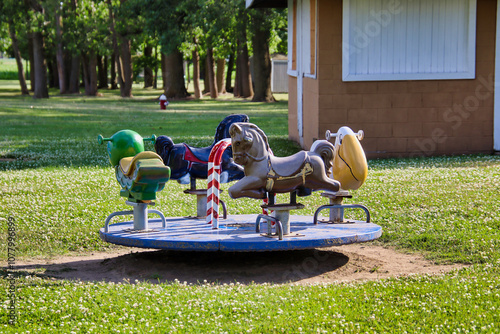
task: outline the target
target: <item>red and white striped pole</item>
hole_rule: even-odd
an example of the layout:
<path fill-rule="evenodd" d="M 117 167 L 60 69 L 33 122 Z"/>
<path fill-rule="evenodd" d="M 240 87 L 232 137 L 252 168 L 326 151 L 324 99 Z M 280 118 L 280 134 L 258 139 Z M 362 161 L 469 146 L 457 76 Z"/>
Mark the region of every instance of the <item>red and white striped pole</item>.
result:
<path fill-rule="evenodd" d="M 207 197 L 207 215 L 206 220 L 207 224 L 212 224 L 212 229 L 217 229 L 219 224 L 219 215 L 220 177 L 222 156 L 227 147 L 231 146 L 231 138 L 223 139 L 216 143 L 212 149 L 209 157 L 208 166 L 208 174 Z"/>

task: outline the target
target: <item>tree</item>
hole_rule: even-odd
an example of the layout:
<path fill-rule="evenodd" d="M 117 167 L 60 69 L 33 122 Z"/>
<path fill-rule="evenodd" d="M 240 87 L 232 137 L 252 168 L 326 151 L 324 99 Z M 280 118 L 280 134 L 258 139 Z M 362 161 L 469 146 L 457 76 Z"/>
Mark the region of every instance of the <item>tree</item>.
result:
<path fill-rule="evenodd" d="M 65 66 L 64 61 L 64 56 L 62 32 L 62 9 L 61 5 L 57 5 L 55 9 L 54 19 L 56 27 L 56 37 L 57 49 L 56 53 L 57 65 L 60 94 L 65 94 L 67 89 L 66 76 Z"/>
<path fill-rule="evenodd" d="M 108 88 L 108 58 L 106 55 L 102 56 L 103 55 L 98 55 L 97 57 L 98 89 L 107 88 Z"/>
<path fill-rule="evenodd" d="M 29 91 L 27 87 L 22 60 L 16 33 L 15 24 L 11 18 L 8 21 L 9 30 L 9 34 L 11 39 L 14 56 L 15 57 L 18 70 L 18 78 L 20 83 L 22 95 L 29 95 Z"/>
<path fill-rule="evenodd" d="M 112 34 L 112 39 L 113 49 L 115 56 L 115 61 L 117 72 L 118 81 L 120 88 L 120 93 L 122 97 L 131 97 L 132 95 L 133 72 L 132 61 L 132 52 L 130 36 L 137 33 L 141 32 L 135 20 L 137 17 L 134 12 L 132 7 L 135 3 L 130 4 L 127 0 L 120 0 L 118 3 L 112 0 L 108 0 L 110 29 Z"/>
<path fill-rule="evenodd" d="M 143 60 L 144 66 L 144 88 L 146 88 L 153 87 L 154 81 L 153 68 L 155 65 L 155 58 L 154 60 L 152 56 L 153 54 L 153 47 L 150 45 L 146 45 L 144 48 L 144 62 Z"/>
<path fill-rule="evenodd" d="M 272 35 L 271 33 L 279 22 L 279 18 L 280 14 L 277 10 L 268 8 L 251 10 L 252 43 L 254 55 L 254 95 L 252 101 L 257 102 L 274 102 L 275 100 L 272 94 L 271 87 L 271 71 L 272 67 L 270 53 L 270 44 Z"/>
<path fill-rule="evenodd" d="M 226 93 L 225 76 L 224 78 L 226 62 L 224 57 L 218 57 L 216 61 L 216 81 L 219 93 L 221 94 L 225 94 Z"/>
<path fill-rule="evenodd" d="M 156 80 L 157 70 L 161 62 L 157 58 L 158 40 L 155 36 L 151 36 L 144 32 L 142 34 L 137 36 L 136 42 L 140 44 L 138 48 L 139 51 L 136 58 L 134 60 L 134 78 L 138 75 L 140 71 L 144 70 L 144 88 L 155 87 L 157 86 Z"/>
<path fill-rule="evenodd" d="M 31 85 L 36 97 L 48 97 L 47 77 L 52 85 L 59 87 L 61 93 L 79 93 L 80 76 L 85 84 L 85 94 L 96 95 L 97 89 L 107 87 L 108 69 L 111 69 L 111 87 L 115 88 L 113 77 L 118 76 L 121 97 L 131 96 L 133 75 L 144 68 L 145 78 L 145 87 L 155 86 L 157 69 L 161 64 L 164 81 L 164 90 L 168 97 L 183 98 L 188 96 L 183 68 L 184 58 L 191 58 L 193 63 L 193 81 L 196 98 L 201 97 L 200 76 L 204 76 L 206 89 L 213 99 L 227 90 L 233 91 L 235 96 L 250 97 L 254 95 L 249 65 L 249 57 L 253 52 L 255 73 L 255 100 L 270 101 L 270 54 L 277 39 L 275 31 L 280 14 L 274 10 L 267 9 L 265 13 L 246 10 L 244 0 L 25 0 L 0 0 L 0 18 L 4 23 L 4 31 L 9 32 L 13 53 L 17 60 L 20 74 L 19 79 L 23 93 L 28 93 L 21 58 L 30 58 Z M 236 80 L 232 89 L 232 73 L 236 67 Z M 111 65 L 105 64 L 109 56 Z M 160 52 L 162 61 L 157 60 Z"/>
<path fill-rule="evenodd" d="M 234 96 L 243 97 L 245 98 L 253 96 L 253 89 L 250 68 L 249 54 L 247 42 L 247 18 L 245 14 L 241 15 L 242 20 L 238 22 L 240 22 L 241 27 L 238 31 L 237 44 L 236 69 L 236 76 L 234 90 Z"/>
<path fill-rule="evenodd" d="M 268 8 L 256 9 L 250 10 L 253 54 L 254 63 L 253 69 L 254 81 L 254 89 L 255 93 L 252 101 L 261 102 L 271 102 L 275 101 L 271 91 L 271 71 L 272 67 L 270 55 L 272 49 L 282 51 L 286 51 L 286 40 L 279 37 L 283 35 L 285 30 L 287 18 L 287 11 Z"/>
<path fill-rule="evenodd" d="M 231 49 L 231 51 L 229 55 L 229 59 L 227 64 L 226 81 L 226 86 L 225 88 L 226 92 L 233 92 L 233 87 L 231 86 L 232 80 L 232 75 L 235 61 L 234 50 Z"/>
<path fill-rule="evenodd" d="M 81 58 L 80 55 L 80 38 L 81 34 L 79 34 L 81 22 L 79 19 L 80 14 L 79 13 L 77 0 L 68 0 L 63 7 L 65 10 L 63 19 L 65 28 L 63 33 L 63 37 L 65 50 L 65 56 L 69 75 L 67 72 L 67 83 L 68 87 L 66 92 L 70 94 L 80 94 L 80 62 Z"/>
<path fill-rule="evenodd" d="M 167 98 L 185 98 L 188 94 L 184 83 L 183 58 L 183 54 L 179 51 L 173 51 L 166 54 L 162 54 L 162 73 L 164 84 L 164 93 Z"/>
<path fill-rule="evenodd" d="M 207 67 L 206 75 L 208 79 L 209 84 L 210 96 L 212 98 L 217 98 L 218 96 L 218 90 L 217 81 L 215 75 L 215 66 L 213 54 L 213 48 L 208 48 L 207 51 L 207 55 L 206 59 Z"/>
<path fill-rule="evenodd" d="M 17 64 L 19 81 L 22 95 L 29 95 L 29 91 L 27 87 L 23 66 L 20 48 L 17 35 L 17 31 L 21 28 L 16 24 L 21 21 L 19 18 L 26 17 L 27 9 L 24 3 L 20 4 L 11 0 L 0 0 L 0 22 L 7 22 L 5 32 L 7 32 L 11 40 L 12 52 Z M 0 46 L 0 51 L 5 51 L 5 49 Z M 0 31 L 1 30 L 1 23 L 0 26 Z"/>
<path fill-rule="evenodd" d="M 108 53 L 110 42 L 108 36 L 108 9 L 106 3 L 102 1 L 81 0 L 79 1 L 71 0 L 67 23 L 68 29 L 63 33 L 66 37 L 67 46 L 72 52 L 73 56 L 78 56 L 81 63 L 83 81 L 85 88 L 85 95 L 92 96 L 97 95 L 98 89 L 98 78 L 97 74 L 98 56 Z"/>
<path fill-rule="evenodd" d="M 182 50 L 191 55 L 191 59 L 193 64 L 193 74 L 192 78 L 195 98 L 198 99 L 202 97 L 202 90 L 200 85 L 201 73 L 206 67 L 206 57 L 202 56 L 202 53 L 204 56 L 204 49 L 203 47 L 206 34 L 200 26 L 199 17 L 202 6 L 201 7 L 202 2 L 198 0 L 188 0 L 183 3 L 184 8 L 179 8 L 180 11 L 185 13 L 181 28 L 186 36 L 185 39 L 181 45 Z M 205 83 L 205 87 L 208 92 L 208 86 L 206 81 Z"/>
<path fill-rule="evenodd" d="M 169 98 L 184 98 L 189 95 L 185 87 L 183 67 L 183 55 L 181 51 L 182 42 L 186 40 L 186 34 L 182 28 L 186 14 L 187 7 L 185 7 L 186 3 L 194 0 L 185 0 L 181 2 L 174 0 L 130 0 L 130 5 L 135 14 L 143 18 L 143 27 L 145 32 L 151 35 L 157 36 L 161 47 L 162 59 L 162 72 L 164 83 L 164 94 Z"/>
<path fill-rule="evenodd" d="M 43 31 L 45 19 L 45 11 L 41 3 L 37 0 L 30 0 L 30 9 L 32 13 L 32 22 L 31 31 L 33 42 L 33 48 L 34 80 L 35 81 L 34 88 L 34 98 L 49 98 L 47 80 L 47 65 L 45 55 L 45 46 L 44 31 Z"/>
<path fill-rule="evenodd" d="M 220 93 L 225 93 L 226 89 L 224 72 L 226 59 L 234 59 L 235 42 L 241 35 L 246 36 L 246 33 L 241 34 L 241 32 L 246 30 L 245 19 L 247 15 L 245 11 L 245 1 L 223 0 L 206 0 L 197 15 L 197 22 L 202 28 L 204 33 L 208 59 L 206 75 L 209 83 L 212 97 L 216 97 Z M 229 73 L 226 78 L 230 88 L 231 80 L 231 74 L 233 65 L 231 64 Z M 212 71 L 212 57 L 217 64 L 217 71 Z M 217 88 L 217 93 L 212 93 L 212 87 Z"/>
<path fill-rule="evenodd" d="M 198 99 L 201 97 L 200 82 L 200 66 L 199 61 L 200 61 L 198 49 L 198 43 L 196 37 L 194 37 L 193 40 L 194 44 L 194 48 L 192 52 L 193 70 L 193 83 L 195 98 Z"/>

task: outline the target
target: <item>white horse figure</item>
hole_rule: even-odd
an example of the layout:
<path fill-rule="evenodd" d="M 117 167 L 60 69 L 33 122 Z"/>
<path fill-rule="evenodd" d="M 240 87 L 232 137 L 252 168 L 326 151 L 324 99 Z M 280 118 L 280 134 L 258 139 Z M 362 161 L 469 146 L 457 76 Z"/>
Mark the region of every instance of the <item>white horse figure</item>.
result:
<path fill-rule="evenodd" d="M 228 192 L 231 198 L 247 197 L 261 199 L 266 198 L 266 192 L 275 193 L 285 193 L 297 190 L 307 193 L 307 189 L 316 190 L 339 191 L 340 183 L 328 177 L 326 171 L 331 168 L 334 155 L 334 146 L 326 141 L 321 141 L 315 145 L 314 151 L 302 151 L 288 157 L 276 157 L 271 154 L 267 138 L 264 132 L 253 123 L 233 123 L 229 130 L 232 142 L 233 158 L 236 163 L 244 166 L 245 177 L 229 188 Z"/>

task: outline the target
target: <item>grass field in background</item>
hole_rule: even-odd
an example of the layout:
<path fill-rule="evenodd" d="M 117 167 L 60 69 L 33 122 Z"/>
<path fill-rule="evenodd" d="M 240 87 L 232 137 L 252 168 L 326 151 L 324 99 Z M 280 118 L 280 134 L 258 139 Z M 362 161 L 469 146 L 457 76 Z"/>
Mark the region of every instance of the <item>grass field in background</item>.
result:
<path fill-rule="evenodd" d="M 0 80 L 17 80 L 18 78 L 18 72 L 17 65 L 15 59 L 7 58 L 0 58 Z"/>
<path fill-rule="evenodd" d="M 16 278 L 17 326 L 7 326 L 9 300 L 0 299 L 0 332 L 55 332 L 136 333 L 140 332 L 257 333 L 311 333 L 412 332 L 417 333 L 500 332 L 500 216 L 499 212 L 500 156 L 479 155 L 471 156 L 371 160 L 367 182 L 349 202 L 364 204 L 370 208 L 372 220 L 383 227 L 383 236 L 375 243 L 417 253 L 437 262 L 473 264 L 469 268 L 439 276 L 417 276 L 377 281 L 301 287 L 290 285 L 215 285 L 211 284 L 187 285 L 177 282 L 154 284 L 139 282 L 122 283 L 54 281 L 42 275 L 20 274 Z M 110 136 L 120 129 L 131 128 L 146 137 L 152 134 L 171 136 L 176 143 L 185 142 L 195 146 L 207 146 L 212 142 L 216 125 L 228 113 L 245 113 L 269 135 L 271 147 L 277 156 L 290 155 L 298 150 L 298 146 L 287 139 L 287 96 L 278 96 L 279 103 L 263 104 L 225 97 L 215 101 L 205 98 L 199 101 L 171 101 L 167 110 L 159 110 L 157 98 L 162 91 L 146 90 L 134 85 L 134 99 L 120 99 L 116 91 L 103 90 L 100 97 L 60 96 L 53 90 L 49 99 L 40 100 L 20 96 L 17 82 L 2 80 L 0 86 L 0 257 L 3 266 L 7 260 L 7 223 L 10 216 L 16 225 L 16 256 L 18 260 L 74 253 L 86 253 L 119 247 L 100 241 L 98 232 L 108 214 L 126 208 L 104 147 L 97 145 L 97 135 Z M 191 215 L 196 205 L 191 197 L 180 192 L 187 186 L 170 181 L 159 195 L 156 208 L 170 216 Z M 230 214 L 258 213 L 260 201 L 229 199 L 226 191 L 222 194 Z M 299 199 L 307 207 L 296 214 L 312 214 L 317 206 L 327 202 L 318 194 Z M 8 290 L 7 270 L 2 270 L 0 289 Z"/>

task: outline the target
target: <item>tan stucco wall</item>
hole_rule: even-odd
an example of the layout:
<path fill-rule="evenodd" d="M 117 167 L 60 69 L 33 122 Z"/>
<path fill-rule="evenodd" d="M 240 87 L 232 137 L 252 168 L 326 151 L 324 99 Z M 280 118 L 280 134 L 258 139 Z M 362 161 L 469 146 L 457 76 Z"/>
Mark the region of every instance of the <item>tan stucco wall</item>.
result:
<path fill-rule="evenodd" d="M 314 141 L 320 139 L 324 134 L 319 134 L 319 104 L 318 106 L 319 81 L 311 78 L 304 78 L 303 99 L 303 136 L 304 140 L 303 147 L 308 149 Z M 297 124 L 297 78 L 293 77 L 289 77 L 289 103 L 288 108 L 289 112 L 288 116 L 289 132 L 289 139 L 296 141 L 298 144 L 300 142 Z"/>
<path fill-rule="evenodd" d="M 308 148 L 315 138 L 324 139 L 325 130 L 336 131 L 340 126 L 348 125 L 355 131 L 362 129 L 365 133 L 365 138 L 362 143 L 368 157 L 378 157 L 493 152 L 493 92 L 495 52 L 496 0 L 477 0 L 477 27 L 476 80 L 449 80 L 362 82 L 342 82 L 342 0 L 318 0 L 318 63 L 317 80 L 304 78 L 304 147 Z M 298 141 L 296 126 L 296 78 L 290 78 L 289 121 L 290 138 Z"/>
<path fill-rule="evenodd" d="M 318 140 L 320 136 L 324 137 L 324 133 L 322 134 L 319 133 L 319 101 L 317 97 L 319 93 L 319 81 L 315 79 L 309 78 L 304 78 L 303 99 L 303 127 L 304 143 L 304 147 L 309 148 L 315 140 Z"/>

